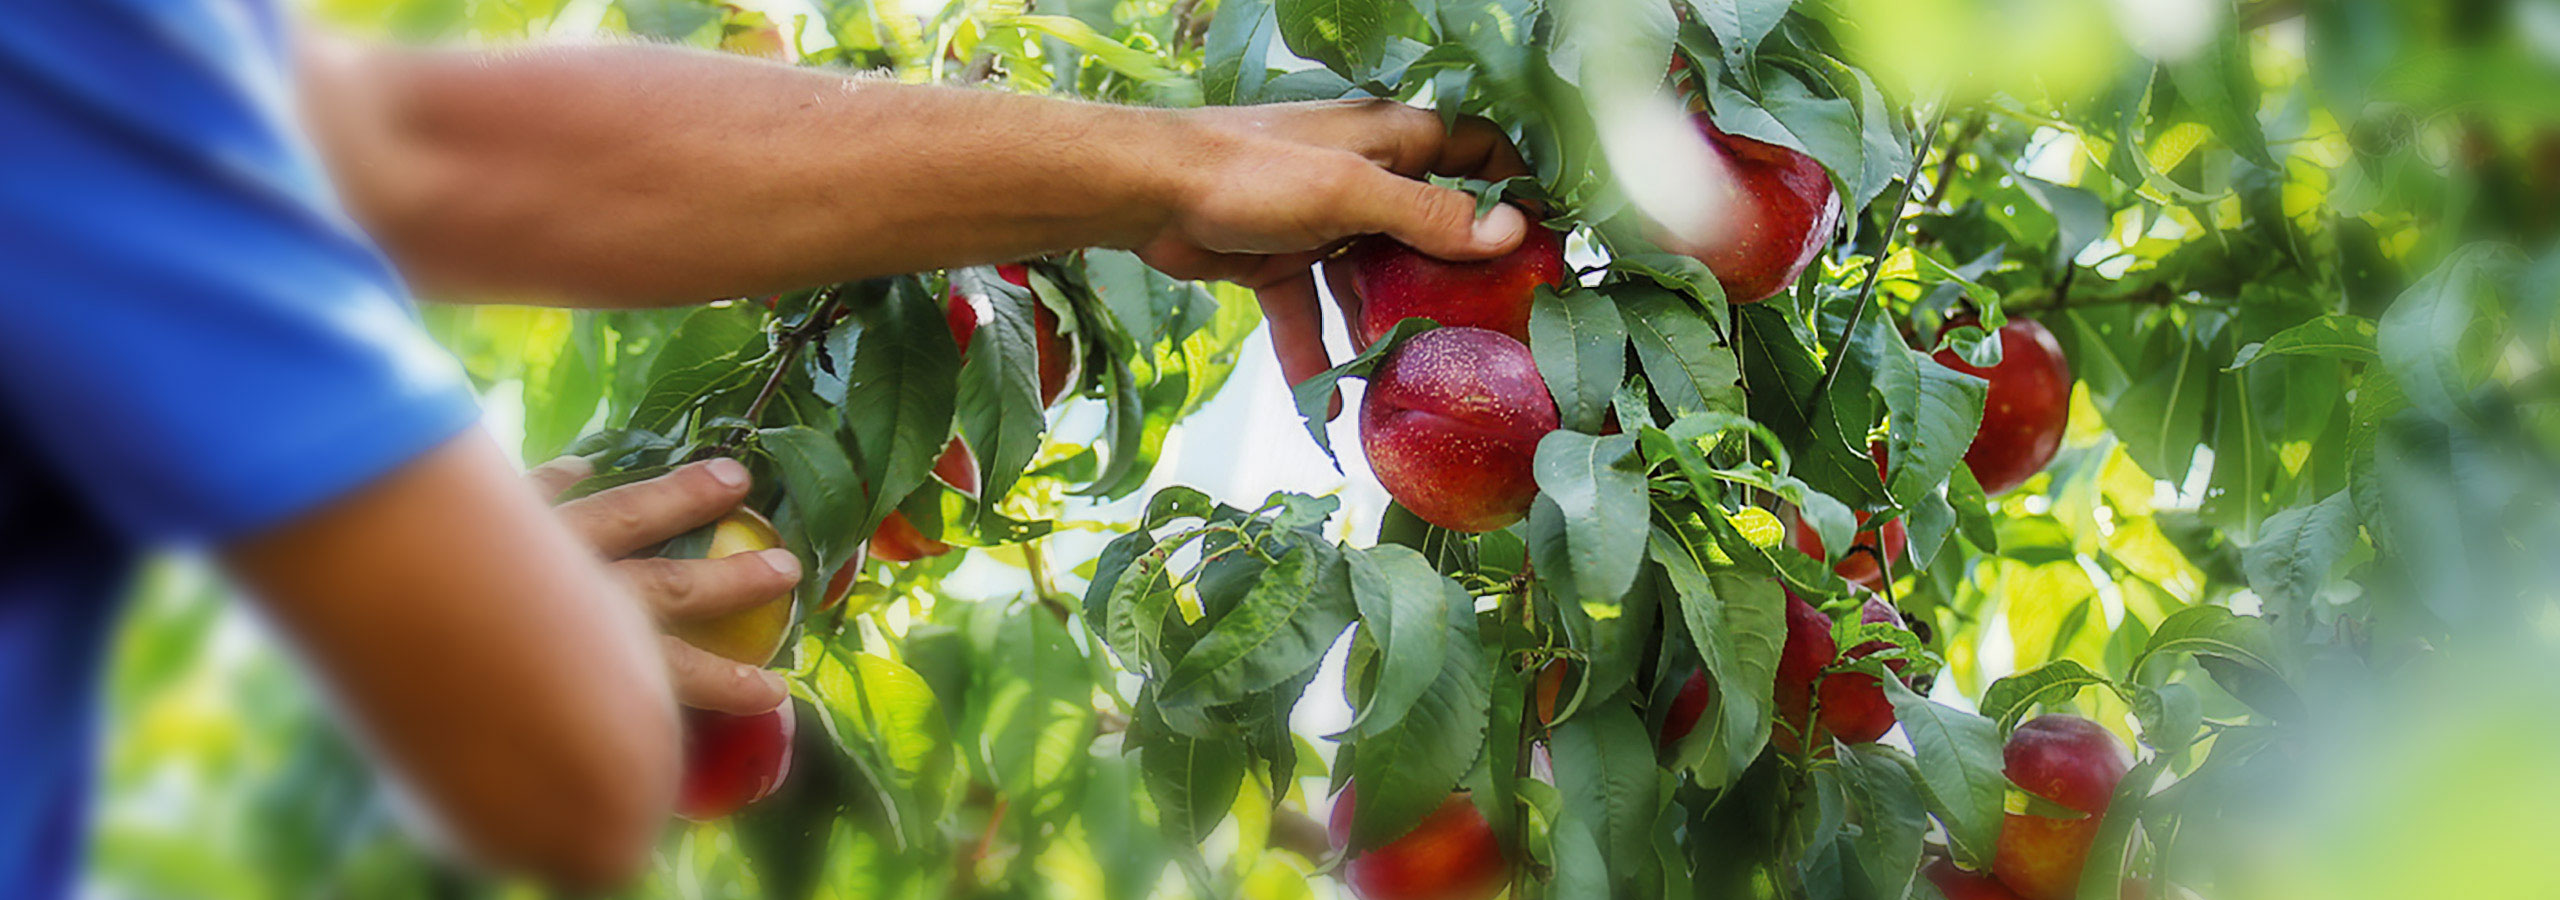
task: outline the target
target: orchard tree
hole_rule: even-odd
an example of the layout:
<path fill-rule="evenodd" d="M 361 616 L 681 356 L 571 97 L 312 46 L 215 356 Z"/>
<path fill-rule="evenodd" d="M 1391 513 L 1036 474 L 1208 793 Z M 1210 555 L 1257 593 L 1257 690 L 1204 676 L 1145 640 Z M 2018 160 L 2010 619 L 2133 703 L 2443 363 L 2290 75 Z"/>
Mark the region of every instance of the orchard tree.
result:
<path fill-rule="evenodd" d="M 2405 4 L 2196 1 L 2182 30 L 2082 3 L 1861 0 L 1210 0 L 948 4 L 937 10 L 823 0 L 799 17 L 682 0 L 600 4 L 604 29 L 911 81 L 1164 106 L 1386 101 L 1493 120 L 1518 142 L 1534 176 L 1463 186 L 1540 224 L 1511 257 L 1457 265 L 1372 237 L 1324 263 L 1359 299 L 1348 361 L 1292 389 L 1311 451 L 1362 456 L 1394 502 L 1379 521 L 1348 521 L 1334 497 L 1146 489 L 1171 432 L 1218 393 L 1259 322 L 1239 289 L 1175 281 L 1114 250 L 834 285 L 662 314 L 436 310 L 430 320 L 486 384 L 521 396 L 528 459 L 569 449 L 598 463 L 587 493 L 719 453 L 749 461 L 759 489 L 732 519 L 660 550 L 690 556 L 786 546 L 810 573 L 794 594 L 707 627 L 697 643 L 789 674 L 794 702 L 766 717 L 691 716 L 686 811 L 653 889 L 691 897 L 1298 896 L 1319 876 L 1366 900 L 1518 898 L 2210 898 L 2249 871 L 2238 847 L 2326 701 L 2429 647 L 2502 631 L 2550 593 L 2551 462 L 2551 269 L 2516 249 L 2551 237 L 2549 97 L 2480 103 L 2463 81 L 2536 70 L 2530 50 Z M 380 838 L 275 877 L 294 887 L 473 890 Z M 395 4 L 399 28 L 498 35 L 558 30 L 558 3 Z M 941 582 L 975 559 L 1019 580 L 1013 600 L 953 600 Z M 319 834 L 375 821 L 357 804 L 267 814 Z M 1350 724 L 1326 735 L 1291 728 L 1306 703 L 1347 704 Z M 1339 389 L 1357 385 L 1355 447 L 1326 427 Z M 2304 35 L 2365 51 L 2310 65 Z M 1090 435 L 1060 425 L 1071 406 L 1099 408 Z M 1064 535 L 1099 528 L 1117 536 L 1092 555 Z M 1307 696 L 1333 659 L 1344 697 Z"/>

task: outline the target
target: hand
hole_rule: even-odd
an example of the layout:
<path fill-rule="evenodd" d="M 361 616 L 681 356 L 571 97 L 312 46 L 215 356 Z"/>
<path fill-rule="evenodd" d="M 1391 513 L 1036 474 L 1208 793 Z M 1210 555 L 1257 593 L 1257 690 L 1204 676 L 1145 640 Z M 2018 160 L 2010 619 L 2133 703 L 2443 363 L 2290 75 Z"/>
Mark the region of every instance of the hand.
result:
<path fill-rule="evenodd" d="M 1384 99 L 1199 109 L 1185 114 L 1205 140 L 1188 151 L 1196 161 L 1171 221 L 1137 251 L 1150 265 L 1175 277 L 1234 281 L 1257 292 L 1284 376 L 1294 385 L 1332 366 L 1324 346 L 1314 266 L 1358 235 L 1385 234 L 1440 259 L 1469 260 L 1495 257 L 1516 248 L 1530 224 L 1517 208 L 1503 203 L 1479 221 L 1474 196 L 1419 180 L 1426 174 L 1497 180 L 1527 173 L 1528 169 L 1506 135 L 1486 120 L 1466 116 L 1451 130 L 1433 113 Z M 1325 266 L 1326 283 L 1348 321 L 1356 321 L 1359 301 L 1342 266 Z"/>
<path fill-rule="evenodd" d="M 656 478 L 612 488 L 556 506 L 556 512 L 571 531 L 611 561 L 609 568 L 660 624 L 711 617 L 764 602 L 791 590 L 800 578 L 799 560 L 787 550 L 775 549 L 714 559 L 628 558 L 630 554 L 719 519 L 743 501 L 751 482 L 745 467 L 732 459 L 717 459 L 687 465 Z M 677 700 L 685 705 L 740 715 L 769 711 L 784 702 L 788 693 L 778 673 L 726 659 L 663 634 L 660 638 Z M 553 497 L 592 474 L 592 467 L 581 457 L 561 457 L 533 469 L 526 477 L 547 497 Z"/>

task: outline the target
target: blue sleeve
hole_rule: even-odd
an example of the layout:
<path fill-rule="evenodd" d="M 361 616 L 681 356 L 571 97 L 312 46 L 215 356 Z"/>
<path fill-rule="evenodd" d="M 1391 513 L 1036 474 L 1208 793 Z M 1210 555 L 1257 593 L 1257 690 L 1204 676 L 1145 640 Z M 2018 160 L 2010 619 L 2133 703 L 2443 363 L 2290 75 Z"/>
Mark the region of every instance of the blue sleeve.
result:
<path fill-rule="evenodd" d="M 66 478 L 71 489 L 132 540 L 214 543 L 276 524 L 373 480 L 470 426 L 478 413 L 459 366 L 423 333 L 396 277 L 345 221 L 273 91 L 230 76 L 258 69 L 260 56 L 208 65 L 202 51 L 146 40 L 127 13 L 55 10 L 77 20 L 51 30 L 49 52 L 13 42 L 0 24 L 0 134 L 9 134 L 9 163 L 0 174 L 0 361 L 0 440 L 26 443 Z M 57 52 L 91 32 L 102 35 L 101 57 Z"/>

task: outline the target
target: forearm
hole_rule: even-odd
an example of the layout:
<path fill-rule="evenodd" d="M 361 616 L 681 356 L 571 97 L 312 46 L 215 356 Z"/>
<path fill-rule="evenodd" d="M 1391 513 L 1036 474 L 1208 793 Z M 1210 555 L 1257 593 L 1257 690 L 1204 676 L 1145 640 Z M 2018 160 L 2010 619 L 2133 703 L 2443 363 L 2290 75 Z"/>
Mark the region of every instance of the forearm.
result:
<path fill-rule="evenodd" d="M 506 52 L 319 49 L 310 54 L 305 107 L 349 205 L 404 270 L 427 287 L 617 306 L 693 302 L 854 278 L 1003 260 L 1080 246 L 1134 246 L 1164 226 L 1183 191 L 1171 174 L 1202 137 L 1176 114 L 968 90 L 905 85 L 669 47 L 597 44 Z"/>
<path fill-rule="evenodd" d="M 581 546 L 524 485 L 485 434 L 474 432 L 295 522 L 226 549 L 225 560 L 327 684 L 329 693 L 453 839 L 486 862 L 567 885 L 606 885 L 636 873 L 670 808 L 679 755 L 675 719 L 656 642 L 644 619 L 588 548 Z"/>

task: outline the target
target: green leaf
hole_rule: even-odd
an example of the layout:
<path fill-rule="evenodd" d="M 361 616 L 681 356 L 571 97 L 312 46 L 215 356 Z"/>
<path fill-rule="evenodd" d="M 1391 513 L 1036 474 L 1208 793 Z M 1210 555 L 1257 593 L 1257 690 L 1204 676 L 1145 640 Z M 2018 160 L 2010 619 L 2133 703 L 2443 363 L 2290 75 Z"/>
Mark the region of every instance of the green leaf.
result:
<path fill-rule="evenodd" d="M 1635 449 L 1635 435 L 1596 436 L 1558 429 L 1540 440 L 1532 468 L 1539 487 L 1538 504 L 1552 504 L 1561 514 L 1567 569 L 1546 574 L 1567 596 L 1613 602 L 1630 588 L 1643 556 L 1648 522 L 1646 484 Z"/>
<path fill-rule="evenodd" d="M 2206 417 L 2214 397 L 2214 369 L 2205 334 L 2190 334 L 2170 324 L 2155 330 L 2147 357 L 2158 360 L 2106 412 L 2106 419 L 2121 441 L 2126 453 L 2152 478 L 2177 484 L 2186 482 L 2195 449 L 2203 437 Z"/>
<path fill-rule="evenodd" d="M 1704 412 L 1741 412 L 1744 404 L 1735 350 L 1717 341 L 1710 325 L 1698 309 L 1657 286 L 1624 282 L 1609 291 L 1617 301 L 1644 373 L 1674 417 Z"/>
<path fill-rule="evenodd" d="M 1900 750 L 1886 745 L 1870 743 L 1847 747 L 1839 756 L 1844 780 L 1860 827 L 1850 841 L 1858 856 L 1860 869 L 1876 897 L 1904 897 L 1919 870 L 1928 823 L 1912 760 Z"/>
<path fill-rule="evenodd" d="M 1793 0 L 1686 0 L 1697 20 L 1713 31 L 1724 50 L 1729 64 L 1736 67 L 1749 58 L 1759 44 L 1778 24 L 1793 4 Z"/>
<path fill-rule="evenodd" d="M 1254 587 L 1175 663 L 1159 694 L 1159 703 L 1170 708 L 1198 708 L 1231 702 L 1275 686 L 1313 667 L 1355 616 L 1356 610 L 1342 553 L 1331 545 L 1288 531 L 1269 533 L 1263 540 L 1284 548 L 1286 553 L 1264 571 Z"/>
<path fill-rule="evenodd" d="M 723 391 L 739 389 L 759 379 L 748 363 L 764 351 L 764 337 L 759 319 L 742 305 L 703 308 L 688 316 L 667 339 L 666 345 L 651 358 L 644 383 L 648 386 L 628 418 L 628 427 L 645 431 L 665 432 L 706 396 Z"/>
<path fill-rule="evenodd" d="M 866 534 L 911 491 L 922 485 L 951 433 L 960 357 L 943 311 L 914 279 L 898 279 L 886 293 L 852 311 L 861 326 L 848 371 L 843 420 L 854 439 L 865 484 L 874 486 L 872 508 L 864 512 L 857 526 Z"/>
<path fill-rule="evenodd" d="M 2165 653 L 2191 653 L 2215 656 L 2252 666 L 2271 673 L 2280 673 L 2279 654 L 2272 635 L 2263 619 L 2235 614 L 2227 608 L 2207 605 L 2188 608 L 2168 616 L 2153 631 L 2143 650 L 2135 658 L 2130 670 L 2138 676 L 2150 660 Z"/>
<path fill-rule="evenodd" d="M 1444 655 L 1439 677 L 1394 726 L 1361 738 L 1348 747 L 1359 792 L 1350 831 L 1349 848 L 1356 850 L 1382 845 L 1402 836 L 1445 799 L 1474 763 L 1486 745 L 1493 658 L 1479 650 L 1473 637 L 1478 629 L 1472 603 L 1443 605 L 1441 625 L 1453 635 L 1464 633 L 1466 638 L 1453 642 Z"/>
<path fill-rule="evenodd" d="M 1390 4 L 1357 0 L 1274 0 L 1280 35 L 1290 50 L 1301 57 L 1322 63 L 1345 78 L 1359 79 L 1383 61 L 1392 33 L 1389 21 Z"/>
<path fill-rule="evenodd" d="M 1696 560 L 1674 539 L 1657 529 L 1653 539 L 1653 558 L 1661 564 L 1680 602 L 1680 614 L 1714 687 L 1710 706 L 1679 752 L 1682 763 L 1697 769 L 1703 784 L 1720 784 L 1740 775 L 1768 741 L 1773 713 L 1770 705 L 1778 659 L 1785 642 L 1785 595 L 1777 583 L 1764 579 L 1702 573 Z"/>
<path fill-rule="evenodd" d="M 1911 742 L 1924 798 L 1947 830 L 1950 846 L 1961 860 L 1979 867 L 1989 864 L 2005 811 L 2004 799 L 2008 781 L 2004 773 L 2000 729 L 1989 719 L 1929 701 L 1894 679 L 1882 679 L 1901 726 Z"/>
<path fill-rule="evenodd" d="M 1937 362 L 1931 355 L 1906 347 L 1889 325 L 1877 323 L 1861 330 L 1852 349 L 1873 373 L 1873 384 L 1890 412 L 1887 492 L 1904 506 L 1914 506 L 1943 484 L 1951 469 L 1958 468 L 1982 421 L 1988 383 L 1984 379 L 1956 371 Z"/>
<path fill-rule="evenodd" d="M 2014 674 L 1997 680 L 1984 690 L 1978 707 L 1981 713 L 1995 721 L 2003 733 L 2013 729 L 2036 705 L 2058 703 L 2070 700 L 2084 688 L 2093 685 L 2110 685 L 2111 681 L 2073 660 L 2057 659 L 2031 670 Z"/>
<path fill-rule="evenodd" d="M 1366 377 L 1398 346 L 1413 336 L 1437 326 L 1427 319 L 1409 318 L 1402 321 L 1387 335 L 1350 359 L 1324 372 L 1296 384 L 1291 388 L 1296 407 L 1310 436 L 1339 470 L 1339 460 L 1330 444 L 1326 424 L 1339 380 L 1346 377 Z"/>
<path fill-rule="evenodd" d="M 2137 827 L 2147 810 L 2150 788 L 2168 764 L 2167 757 L 2153 757 L 2134 766 L 2120 781 L 2091 843 L 2089 853 L 2084 863 L 2074 900 L 2121 900 L 2128 853 Z"/>
<path fill-rule="evenodd" d="M 1033 304 L 1040 302 L 1028 291 L 1005 282 L 987 269 L 964 269 L 951 272 L 955 288 L 964 296 L 989 300 L 964 357 L 958 379 L 957 421 L 977 457 L 981 480 L 980 496 L 990 510 L 1006 497 L 1039 448 L 1046 422 L 1039 392 Z M 1034 284 L 1046 281 L 1046 275 L 1033 269 Z"/>
<path fill-rule="evenodd" d="M 1624 898 L 1646 895 L 1659 884 L 1658 863 L 1651 844 L 1652 830 L 1660 804 L 1654 744 L 1641 719 L 1625 704 L 1613 704 L 1561 722 L 1549 734 L 1556 786 L 1561 802 L 1559 820 L 1580 822 L 1591 828 L 1599 839 L 1611 889 L 1603 896 Z"/>
<path fill-rule="evenodd" d="M 2243 565 L 2252 589 L 2276 608 L 2295 615 L 2308 615 L 2311 604 L 2327 586 L 2339 559 L 2349 550 L 2356 536 L 2356 512 L 2346 491 L 2339 491 L 2316 503 L 2284 510 L 2268 518 L 2260 529 L 2259 539 L 2244 550 Z"/>
<path fill-rule="evenodd" d="M 1708 309 L 1720 309 L 1725 299 L 1721 283 L 1703 261 L 1686 255 L 1664 252 L 1643 252 L 1615 256 L 1607 263 L 1610 271 L 1649 278 L 1663 288 L 1700 298 Z"/>
<path fill-rule="evenodd" d="M 1445 608 L 1455 605 L 1473 606 L 1464 590 L 1440 574 L 1417 551 L 1397 545 L 1383 545 L 1364 551 L 1346 551 L 1353 594 L 1360 613 L 1361 624 L 1379 648 L 1381 661 L 1369 696 L 1345 732 L 1352 735 L 1371 735 L 1394 727 L 1442 674 L 1443 660 L 1453 643 L 1462 644 L 1462 652 L 1475 653 L 1474 632 L 1449 630 Z"/>
<path fill-rule="evenodd" d="M 839 440 L 808 426 L 795 425 L 759 431 L 757 445 L 777 464 L 779 486 L 790 513 L 782 524 L 806 538 L 800 593 L 803 601 L 813 601 L 835 569 L 854 555 L 858 543 L 869 536 L 868 528 L 858 527 L 872 502 Z"/>
<path fill-rule="evenodd" d="M 1541 286 L 1532 302 L 1529 325 L 1530 345 L 1535 363 L 1558 407 L 1562 428 L 1589 433 L 1600 432 L 1613 396 L 1624 379 L 1628 333 L 1617 306 L 1607 296 L 1594 291 L 1570 290 L 1560 293 Z"/>
<path fill-rule="evenodd" d="M 1171 730 L 1156 715 L 1152 696 L 1142 693 L 1127 738 L 1138 753 L 1148 795 L 1154 803 L 1160 825 L 1177 845 L 1203 843 L 1233 807 L 1249 764 L 1241 741 L 1190 737 Z"/>
<path fill-rule="evenodd" d="M 2403 293 L 2379 318 L 2376 347 L 2380 360 L 2389 369 L 2412 406 L 2442 420 L 2456 420 L 2469 414 L 2473 373 L 2485 367 L 2486 360 L 2479 358 L 2477 301 L 2488 289 L 2487 266 L 2493 254 L 2484 247 L 2467 247 Z"/>
<path fill-rule="evenodd" d="M 903 784 L 911 784 L 929 772 L 950 753 L 951 742 L 945 720 L 934 692 L 919 674 L 899 662 L 880 655 L 837 650 L 817 669 L 816 692 L 829 703 L 835 724 L 878 746 L 893 775 Z"/>
<path fill-rule="evenodd" d="M 1269 0 L 1228 0 L 1217 5 L 1216 14 L 1205 37 L 1201 76 L 1202 90 L 1207 103 L 1220 106 L 1249 105 L 1257 101 L 1268 72 L 1269 47 L 1278 30 Z"/>
<path fill-rule="evenodd" d="M 2327 314 L 2290 327 L 2261 342 L 2244 346 L 2225 371 L 2238 370 L 2259 361 L 2280 356 L 2295 355 L 2341 359 L 2354 362 L 2370 362 L 2377 359 L 2375 322 L 2361 317 L 2342 314 Z"/>

